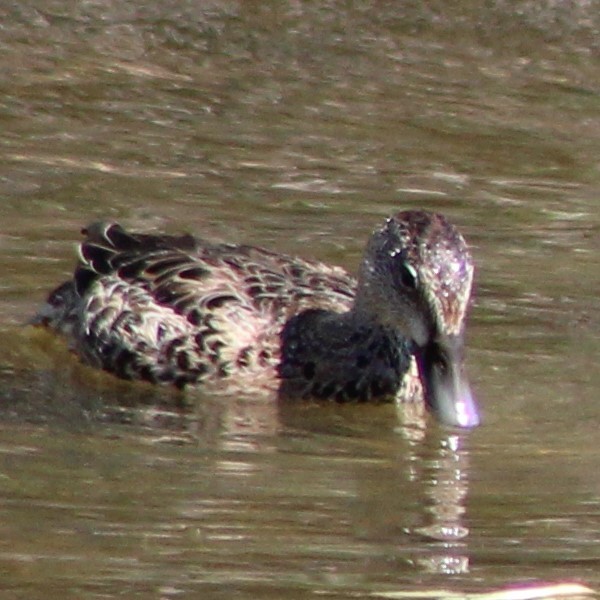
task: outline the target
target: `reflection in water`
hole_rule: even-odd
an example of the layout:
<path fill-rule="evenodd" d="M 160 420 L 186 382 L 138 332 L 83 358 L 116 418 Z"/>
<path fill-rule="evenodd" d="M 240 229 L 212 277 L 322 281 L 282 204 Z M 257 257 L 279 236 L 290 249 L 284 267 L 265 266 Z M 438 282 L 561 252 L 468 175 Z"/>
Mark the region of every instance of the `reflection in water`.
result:
<path fill-rule="evenodd" d="M 469 559 L 467 541 L 469 530 L 464 524 L 465 503 L 468 491 L 468 453 L 464 447 L 464 435 L 454 434 L 442 439 L 438 449 L 438 456 L 429 463 L 430 477 L 425 487 L 426 501 L 425 517 L 430 521 L 421 527 L 416 528 L 415 531 L 440 542 L 426 559 L 421 557 L 420 564 L 433 572 L 448 574 L 467 573 L 469 568 Z"/>
<path fill-rule="evenodd" d="M 433 541 L 427 545 L 428 550 L 426 554 L 417 558 L 416 562 L 427 571 L 442 574 L 452 574 L 467 573 L 469 569 L 469 559 L 467 541 L 469 530 L 464 521 L 468 488 L 469 453 L 466 447 L 467 432 L 447 433 L 437 428 L 428 429 L 414 419 L 414 408 L 410 407 L 412 415 L 408 420 L 404 415 L 403 423 L 397 430 L 409 441 L 411 456 L 411 481 L 422 483 L 422 524 L 412 527 L 411 532 Z M 398 410 L 401 415 L 405 410 Z"/>
<path fill-rule="evenodd" d="M 437 457 L 428 461 L 429 480 L 431 488 L 426 491 L 429 500 L 427 511 L 431 517 L 431 523 L 415 530 L 429 537 L 447 542 L 453 542 L 465 538 L 468 534 L 468 529 L 460 522 L 465 511 L 464 506 L 468 485 L 466 473 L 467 463 L 467 452 L 461 448 L 462 437 L 456 434 L 443 438 L 437 450 Z"/>

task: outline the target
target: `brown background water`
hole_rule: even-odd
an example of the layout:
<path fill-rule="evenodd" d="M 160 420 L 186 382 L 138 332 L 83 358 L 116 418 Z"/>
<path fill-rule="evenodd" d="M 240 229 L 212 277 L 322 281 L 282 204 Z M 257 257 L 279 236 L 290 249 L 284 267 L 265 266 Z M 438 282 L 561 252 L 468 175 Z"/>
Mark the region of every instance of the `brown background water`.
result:
<path fill-rule="evenodd" d="M 600 4 L 597 0 L 509 2 L 243 2 L 26 0 L 0 3 L 0 594 L 2 598 L 263 598 L 362 597 L 383 590 L 485 590 L 512 582 L 575 579 L 600 589 L 599 299 Z M 177 412 L 168 392 L 119 383 L 78 366 L 55 341 L 22 326 L 50 289 L 70 272 L 80 226 L 104 217 L 144 230 L 191 231 L 217 239 L 237 240 L 337 263 L 354 271 L 369 231 L 385 216 L 407 206 L 443 211 L 466 233 L 477 260 L 477 293 L 469 325 L 469 369 L 486 421 L 478 431 L 461 435 L 432 426 L 425 434 L 405 426 L 393 407 L 271 406 L 259 401 L 195 396 L 186 410 Z"/>

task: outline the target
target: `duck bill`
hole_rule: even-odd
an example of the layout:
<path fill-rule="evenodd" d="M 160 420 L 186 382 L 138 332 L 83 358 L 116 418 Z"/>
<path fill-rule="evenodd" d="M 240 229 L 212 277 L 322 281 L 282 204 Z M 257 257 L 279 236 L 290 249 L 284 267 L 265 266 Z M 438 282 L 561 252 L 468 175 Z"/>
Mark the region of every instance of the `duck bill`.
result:
<path fill-rule="evenodd" d="M 462 339 L 458 336 L 450 336 L 430 342 L 419 354 L 419 366 L 424 384 L 425 400 L 429 408 L 444 425 L 466 428 L 476 427 L 480 422 L 479 411 L 468 381 L 464 372 L 462 356 Z"/>

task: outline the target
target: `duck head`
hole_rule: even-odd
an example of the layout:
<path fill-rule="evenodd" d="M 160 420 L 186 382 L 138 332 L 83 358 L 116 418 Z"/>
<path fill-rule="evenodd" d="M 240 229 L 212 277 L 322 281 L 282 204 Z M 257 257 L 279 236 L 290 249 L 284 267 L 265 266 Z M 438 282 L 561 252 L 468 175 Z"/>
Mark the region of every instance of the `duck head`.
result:
<path fill-rule="evenodd" d="M 412 341 L 426 404 L 442 423 L 453 426 L 472 427 L 479 425 L 479 413 L 464 370 L 464 339 L 465 317 L 470 297 L 474 270 L 472 259 L 464 239 L 456 229 L 441 215 L 422 211 L 403 211 L 388 219 L 383 226 L 375 230 L 368 243 L 359 274 L 359 281 L 354 310 L 361 316 L 398 330 Z"/>

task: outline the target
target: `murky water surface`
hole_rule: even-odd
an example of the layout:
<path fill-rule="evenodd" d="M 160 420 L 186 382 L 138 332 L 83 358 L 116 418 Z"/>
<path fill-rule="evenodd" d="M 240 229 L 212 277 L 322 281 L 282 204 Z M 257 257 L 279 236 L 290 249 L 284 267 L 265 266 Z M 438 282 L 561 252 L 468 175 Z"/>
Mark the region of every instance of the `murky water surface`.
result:
<path fill-rule="evenodd" d="M 0 5 L 0 534 L 0 596 L 8 598 L 258 598 L 366 597 L 377 591 L 484 590 L 518 581 L 576 579 L 600 589 L 599 308 L 600 5 L 597 0 L 512 2 L 187 2 L 28 0 Z M 120 383 L 79 366 L 56 341 L 21 326 L 48 291 L 71 270 L 80 227 L 97 218 L 117 219 L 140 230 L 193 231 L 217 239 L 242 240 L 355 268 L 368 233 L 382 217 L 407 206 L 446 212 L 465 232 L 478 262 L 477 292 L 469 327 L 469 369 L 484 413 L 485 425 L 471 434 L 444 431 L 433 424 L 424 432 L 405 425 L 393 406 L 275 406 L 253 399 L 195 397 L 181 409 L 169 392 Z"/>

